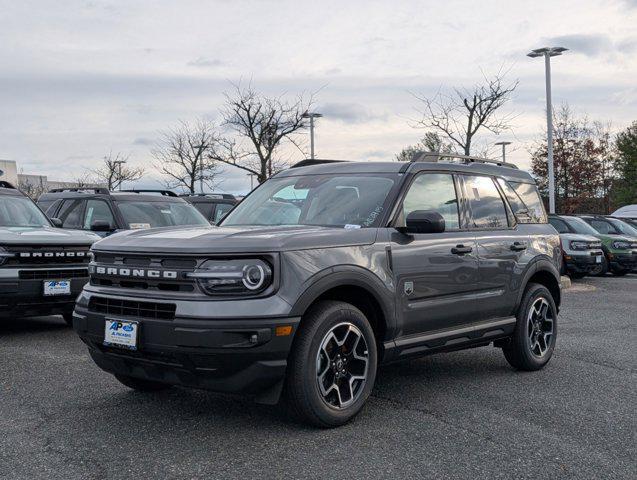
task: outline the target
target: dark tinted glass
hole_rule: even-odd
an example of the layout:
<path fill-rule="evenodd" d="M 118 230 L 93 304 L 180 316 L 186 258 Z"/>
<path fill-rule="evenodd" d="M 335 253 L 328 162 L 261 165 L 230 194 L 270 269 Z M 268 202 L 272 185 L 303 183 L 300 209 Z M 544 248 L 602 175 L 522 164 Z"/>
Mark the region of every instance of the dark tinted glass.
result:
<path fill-rule="evenodd" d="M 611 234 L 609 235 L 619 234 L 619 232 L 610 222 L 603 220 L 592 219 L 587 221 L 592 227 L 600 233 L 605 234 Z"/>
<path fill-rule="evenodd" d="M 115 221 L 109 206 L 106 202 L 99 200 L 88 200 L 85 215 L 83 228 L 89 230 L 94 221 L 103 221 L 108 222 L 111 227 L 115 227 Z"/>
<path fill-rule="evenodd" d="M 508 228 L 508 221 L 505 205 L 503 200 L 492 178 L 484 176 L 473 176 L 465 175 L 464 178 L 466 192 L 471 212 L 472 222 L 471 227 L 476 228 Z"/>
<path fill-rule="evenodd" d="M 211 220 L 213 216 L 213 213 L 215 205 L 214 203 L 206 202 L 196 202 L 198 203 L 193 203 L 194 206 L 206 219 Z"/>
<path fill-rule="evenodd" d="M 214 221 L 214 223 L 218 223 L 234 206 L 235 205 L 227 204 L 217 204 L 215 212 Z"/>
<path fill-rule="evenodd" d="M 57 217 L 62 221 L 63 228 L 74 228 L 78 229 L 82 228 L 82 210 L 84 203 L 82 200 L 65 200 Z"/>
<path fill-rule="evenodd" d="M 458 203 L 452 175 L 447 174 L 421 174 L 413 182 L 403 202 L 403 217 L 402 222 L 404 222 L 408 215 L 415 210 L 429 210 L 437 212 L 445 218 L 445 229 L 459 229 Z"/>
<path fill-rule="evenodd" d="M 547 219 L 545 211 L 538 191 L 535 185 L 513 182 L 508 182 L 500 178 L 498 181 L 503 190 L 512 209 L 519 223 L 546 223 Z"/>
<path fill-rule="evenodd" d="M 569 229 L 566 223 L 562 220 L 557 218 L 551 217 L 548 221 L 557 231 L 559 233 L 569 233 Z"/>

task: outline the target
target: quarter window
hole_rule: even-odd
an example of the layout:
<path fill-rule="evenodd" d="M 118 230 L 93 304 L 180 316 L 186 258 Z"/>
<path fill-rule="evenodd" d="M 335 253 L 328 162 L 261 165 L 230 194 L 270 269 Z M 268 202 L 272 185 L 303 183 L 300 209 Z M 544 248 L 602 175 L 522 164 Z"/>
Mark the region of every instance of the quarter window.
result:
<path fill-rule="evenodd" d="M 417 210 L 428 210 L 437 212 L 445 219 L 445 229 L 459 229 L 459 222 L 458 203 L 453 178 L 450 174 L 431 174 L 421 174 L 415 179 L 405 197 L 403 204 L 403 223 L 410 213 Z"/>
<path fill-rule="evenodd" d="M 498 181 L 504 192 L 516 216 L 519 223 L 547 223 L 547 218 L 546 213 L 537 188 L 534 184 L 508 181 L 499 178 Z"/>
<path fill-rule="evenodd" d="M 470 228 L 508 228 L 508 219 L 505 204 L 492 178 L 485 176 L 480 176 L 464 175 L 464 181 L 466 194 L 470 211 Z"/>

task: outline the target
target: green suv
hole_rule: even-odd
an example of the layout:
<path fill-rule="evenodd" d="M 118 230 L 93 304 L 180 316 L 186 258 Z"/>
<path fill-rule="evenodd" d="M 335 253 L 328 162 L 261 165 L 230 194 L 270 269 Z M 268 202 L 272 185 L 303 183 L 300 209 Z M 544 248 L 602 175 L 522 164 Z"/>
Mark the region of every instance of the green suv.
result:
<path fill-rule="evenodd" d="M 597 236 L 602 242 L 602 248 L 605 254 L 609 270 L 616 275 L 624 275 L 632 271 L 637 270 L 637 237 L 629 235 L 631 233 L 624 229 L 622 225 L 617 225 L 621 222 L 599 215 L 581 215 L 580 218 L 589 225 L 597 232 Z"/>

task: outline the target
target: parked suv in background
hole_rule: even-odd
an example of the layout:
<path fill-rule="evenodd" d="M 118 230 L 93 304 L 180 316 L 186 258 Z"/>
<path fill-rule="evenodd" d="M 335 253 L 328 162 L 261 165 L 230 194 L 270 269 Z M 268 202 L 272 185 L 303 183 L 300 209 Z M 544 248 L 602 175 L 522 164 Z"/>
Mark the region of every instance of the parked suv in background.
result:
<path fill-rule="evenodd" d="M 95 234 L 64 230 L 55 227 L 40 209 L 25 195 L 8 183 L 0 180 L 0 318 L 34 315 L 61 314 L 69 324 L 72 319 L 72 313 L 77 295 L 88 281 L 89 247 L 99 237 Z"/>
<path fill-rule="evenodd" d="M 230 194 L 223 194 L 207 193 L 205 194 L 183 194 L 179 196 L 183 198 L 194 206 L 208 220 L 214 224 L 218 224 L 220 221 L 238 202 L 237 198 Z"/>
<path fill-rule="evenodd" d="M 191 205 L 171 191 L 157 190 L 129 190 L 112 192 L 104 188 L 66 188 L 64 189 L 54 189 L 38 198 L 38 203 L 50 218 L 57 219 L 63 228 L 90 230 L 96 232 L 102 236 L 106 236 L 118 230 L 139 229 L 173 226 L 198 225 L 209 225 L 208 221 Z"/>
<path fill-rule="evenodd" d="M 602 242 L 609 268 L 612 273 L 619 276 L 624 275 L 637 268 L 637 238 L 632 237 L 622 234 L 621 228 L 610 219 L 600 215 L 580 215 L 579 217 L 593 228 L 597 233 Z"/>
<path fill-rule="evenodd" d="M 554 350 L 560 301 L 560 243 L 554 228 L 549 225 L 532 176 L 511 166 L 480 161 L 470 157 L 455 157 L 448 162 L 347 162 L 305 161 L 272 177 L 252 192 L 217 226 L 123 232 L 94 245 L 90 282 L 78 299 L 73 324 L 97 365 L 131 388 L 156 391 L 174 384 L 254 395 L 259 402 L 275 403 L 284 390 L 292 409 L 308 422 L 325 427 L 341 425 L 359 411 L 371 393 L 379 364 L 427 354 L 495 344 L 515 369 L 538 370 L 548 362 Z"/>
<path fill-rule="evenodd" d="M 583 228 L 592 231 L 588 234 L 578 233 L 576 225 L 567 217 L 551 214 L 549 217 L 549 223 L 556 229 L 560 236 L 563 255 L 563 272 L 574 278 L 580 278 L 588 274 L 593 275 L 600 275 L 606 272 L 607 267 L 601 242 L 594 234 L 593 228 L 587 225 Z"/>

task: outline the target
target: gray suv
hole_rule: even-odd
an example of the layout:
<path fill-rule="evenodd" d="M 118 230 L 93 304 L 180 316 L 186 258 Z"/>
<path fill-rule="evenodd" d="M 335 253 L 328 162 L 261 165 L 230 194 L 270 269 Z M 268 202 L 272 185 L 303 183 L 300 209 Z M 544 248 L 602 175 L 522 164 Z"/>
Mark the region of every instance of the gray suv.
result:
<path fill-rule="evenodd" d="M 304 161 L 264 182 L 226 216 L 219 227 L 183 227 L 121 232 L 94 244 L 89 283 L 78 298 L 73 324 L 97 365 L 131 388 L 152 391 L 178 385 L 251 395 L 259 402 L 276 403 L 283 391 L 292 409 L 304 420 L 322 427 L 341 425 L 359 412 L 372 390 L 379 365 L 417 356 L 492 344 L 502 349 L 506 360 L 517 370 L 539 370 L 550 360 L 555 346 L 560 295 L 560 243 L 556 231 L 549 225 L 532 176 L 508 164 L 496 164 L 467 157 L 455 157 L 446 161 L 375 162 Z"/>

